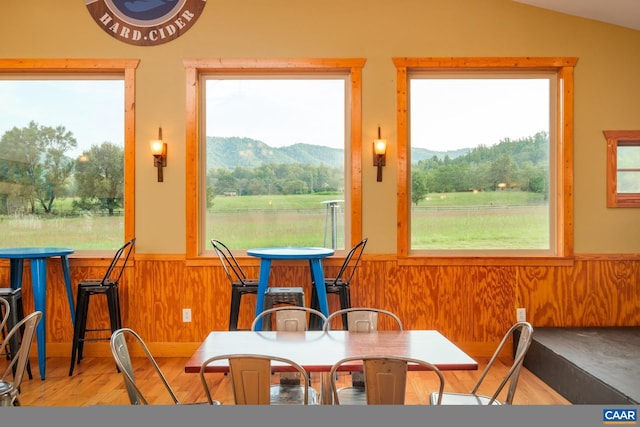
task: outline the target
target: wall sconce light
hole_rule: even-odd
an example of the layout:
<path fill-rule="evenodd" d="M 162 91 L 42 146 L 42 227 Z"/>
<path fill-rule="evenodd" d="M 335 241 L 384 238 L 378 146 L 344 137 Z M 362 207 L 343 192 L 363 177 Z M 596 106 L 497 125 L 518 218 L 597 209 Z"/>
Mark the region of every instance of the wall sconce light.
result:
<path fill-rule="evenodd" d="M 373 160 L 373 165 L 377 167 L 377 182 L 382 182 L 382 166 L 385 166 L 386 162 L 386 154 L 387 142 L 385 139 L 381 139 L 380 127 L 378 127 L 378 137 L 373 142 L 373 151 L 374 155 Z"/>
<path fill-rule="evenodd" d="M 163 182 L 163 167 L 165 167 L 167 163 L 167 144 L 163 142 L 162 137 L 162 130 L 159 126 L 158 139 L 150 141 L 150 146 L 152 154 L 154 158 L 154 165 L 157 169 L 157 182 Z"/>

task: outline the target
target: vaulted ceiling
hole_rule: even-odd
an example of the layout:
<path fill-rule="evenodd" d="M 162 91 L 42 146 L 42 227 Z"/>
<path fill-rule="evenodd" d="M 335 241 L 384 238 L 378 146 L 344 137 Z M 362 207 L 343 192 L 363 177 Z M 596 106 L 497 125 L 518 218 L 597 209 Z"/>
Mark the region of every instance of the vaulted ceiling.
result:
<path fill-rule="evenodd" d="M 585 18 L 604 22 L 640 31 L 640 0 L 514 0 L 514 1 L 525 4 Z"/>

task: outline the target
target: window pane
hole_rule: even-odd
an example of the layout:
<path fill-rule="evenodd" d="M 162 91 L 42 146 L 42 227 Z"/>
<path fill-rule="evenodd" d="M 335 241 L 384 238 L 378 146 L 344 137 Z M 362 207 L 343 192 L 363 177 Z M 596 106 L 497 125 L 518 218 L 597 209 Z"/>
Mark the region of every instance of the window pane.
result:
<path fill-rule="evenodd" d="M 550 78 L 470 78 L 468 72 L 464 78 L 428 77 L 419 74 L 410 80 L 411 210 L 411 249 L 477 251 L 506 250 L 549 250 L 552 246 L 551 228 L 553 213 L 549 201 L 550 189 L 553 185 L 550 174 Z"/>
<path fill-rule="evenodd" d="M 633 193 L 640 193 L 640 172 L 617 172 L 617 179 L 618 193 L 624 194 Z"/>
<path fill-rule="evenodd" d="M 321 246 L 343 249 L 345 242 L 344 220 L 345 204 L 345 78 L 332 79 L 210 78 L 206 79 L 206 184 L 207 192 L 206 239 L 217 238 L 235 249 L 263 246 L 292 245 Z"/>
<path fill-rule="evenodd" d="M 639 146 L 626 146 L 622 145 L 618 146 L 617 153 L 617 165 L 618 169 L 640 169 L 640 141 L 638 141 Z"/>
<path fill-rule="evenodd" d="M 3 237 L 0 246 L 62 246 L 77 249 L 112 249 L 121 246 L 124 233 L 123 199 L 124 181 L 124 80 L 14 80 L 6 79 L 0 81 L 0 232 Z"/>

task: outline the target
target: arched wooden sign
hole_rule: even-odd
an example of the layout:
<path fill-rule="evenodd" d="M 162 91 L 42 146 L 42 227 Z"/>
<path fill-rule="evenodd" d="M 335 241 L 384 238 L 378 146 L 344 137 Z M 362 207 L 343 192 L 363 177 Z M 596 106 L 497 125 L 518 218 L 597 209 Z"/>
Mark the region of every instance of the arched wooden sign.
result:
<path fill-rule="evenodd" d="M 202 12 L 207 0 L 85 0 L 85 4 L 96 23 L 106 32 L 115 38 L 123 42 L 140 46 L 151 46 L 166 43 L 179 37 L 192 27 Z"/>

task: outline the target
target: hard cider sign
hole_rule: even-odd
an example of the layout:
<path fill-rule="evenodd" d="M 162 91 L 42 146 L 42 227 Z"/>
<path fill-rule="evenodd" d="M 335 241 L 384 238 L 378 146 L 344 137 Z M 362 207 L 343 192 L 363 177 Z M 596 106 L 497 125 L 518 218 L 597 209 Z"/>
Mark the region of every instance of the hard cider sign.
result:
<path fill-rule="evenodd" d="M 179 37 L 192 27 L 202 12 L 207 0 L 85 0 L 86 6 L 96 23 L 106 32 L 115 38 L 123 42 L 140 46 L 151 46 L 166 43 Z"/>

